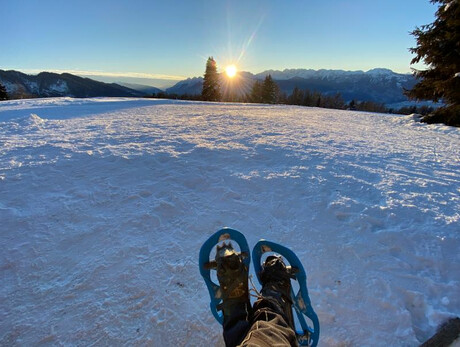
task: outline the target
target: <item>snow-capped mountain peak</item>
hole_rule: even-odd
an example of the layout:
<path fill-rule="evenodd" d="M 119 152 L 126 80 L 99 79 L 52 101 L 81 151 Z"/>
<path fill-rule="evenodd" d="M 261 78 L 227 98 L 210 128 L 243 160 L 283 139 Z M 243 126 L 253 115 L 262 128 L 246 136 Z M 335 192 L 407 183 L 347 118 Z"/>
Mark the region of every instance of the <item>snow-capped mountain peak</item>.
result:
<path fill-rule="evenodd" d="M 401 74 L 396 73 L 389 69 L 383 68 L 375 68 L 365 72 L 361 70 L 353 71 L 340 70 L 324 69 L 317 70 L 307 69 L 285 69 L 281 71 L 279 70 L 267 70 L 263 72 L 256 74 L 256 77 L 260 78 L 264 78 L 270 74 L 273 79 L 280 80 L 286 80 L 297 77 L 302 78 L 317 78 L 331 80 L 336 79 L 340 79 L 352 76 L 363 76 L 367 75 L 374 76 L 385 76 L 387 77 L 400 76 Z"/>

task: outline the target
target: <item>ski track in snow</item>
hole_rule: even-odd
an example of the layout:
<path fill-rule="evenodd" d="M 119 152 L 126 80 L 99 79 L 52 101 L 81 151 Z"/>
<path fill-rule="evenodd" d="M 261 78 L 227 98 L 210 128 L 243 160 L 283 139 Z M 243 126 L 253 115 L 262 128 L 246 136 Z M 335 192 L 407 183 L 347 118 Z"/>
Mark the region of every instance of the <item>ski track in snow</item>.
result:
<path fill-rule="evenodd" d="M 460 130 L 453 127 L 419 124 L 409 116 L 394 116 L 303 107 L 207 103 L 119 98 L 74 99 L 51 98 L 0 102 L 0 230 L 2 249 L 0 256 L 0 345 L 47 345 L 222 346 L 221 328 L 210 313 L 208 293 L 198 270 L 198 252 L 204 240 L 224 225 L 244 232 L 251 247 L 262 237 L 294 249 L 306 268 L 311 299 L 321 323 L 320 346 L 416 346 L 431 336 L 441 322 L 460 313 Z"/>

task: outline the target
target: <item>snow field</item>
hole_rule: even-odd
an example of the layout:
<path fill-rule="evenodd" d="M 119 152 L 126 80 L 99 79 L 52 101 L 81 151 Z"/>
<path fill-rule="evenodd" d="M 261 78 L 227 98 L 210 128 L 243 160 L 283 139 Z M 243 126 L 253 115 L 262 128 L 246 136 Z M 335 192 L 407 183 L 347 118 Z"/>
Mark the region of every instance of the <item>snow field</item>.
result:
<path fill-rule="evenodd" d="M 311 300 L 321 322 L 321 346 L 416 346 L 431 336 L 441 322 L 460 313 L 460 149 L 460 131 L 456 128 L 415 123 L 411 116 L 403 117 L 301 107 L 182 102 L 120 98 L 79 99 L 54 98 L 0 102 L 0 235 L 2 241 L 0 303 L 0 345 L 133 345 L 174 346 L 222 345 L 221 328 L 210 314 L 208 292 L 198 272 L 198 251 L 206 238 L 224 225 L 243 231 L 251 247 L 262 237 L 293 248 L 307 270 Z"/>

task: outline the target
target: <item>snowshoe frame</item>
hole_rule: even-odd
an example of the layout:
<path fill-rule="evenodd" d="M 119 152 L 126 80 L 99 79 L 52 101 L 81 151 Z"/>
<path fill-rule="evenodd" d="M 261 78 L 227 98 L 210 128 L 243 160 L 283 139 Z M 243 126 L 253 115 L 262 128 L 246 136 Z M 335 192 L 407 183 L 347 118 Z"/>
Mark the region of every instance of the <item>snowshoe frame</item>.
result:
<path fill-rule="evenodd" d="M 294 275 L 295 279 L 298 283 L 299 287 L 297 294 L 291 288 L 291 296 L 293 303 L 293 307 L 297 315 L 298 320 L 301 326 L 301 331 L 296 326 L 296 334 L 300 346 L 316 346 L 319 339 L 320 327 L 318 318 L 312 307 L 307 287 L 307 276 L 302 264 L 294 252 L 287 248 L 271 241 L 264 240 L 260 240 L 254 247 L 252 252 L 253 264 L 259 283 L 261 282 L 259 277 L 262 269 L 261 264 L 261 260 L 264 253 L 271 252 L 278 253 L 288 261 L 290 266 L 298 270 Z M 306 321 L 305 316 L 311 320 L 313 327 L 310 327 Z"/>
<path fill-rule="evenodd" d="M 211 301 L 210 302 L 210 308 L 213 315 L 220 324 L 223 324 L 223 313 L 217 309 L 222 302 L 222 294 L 220 286 L 211 280 L 211 271 L 215 265 L 215 261 L 209 258 L 212 251 L 217 244 L 223 241 L 231 240 L 237 243 L 243 256 L 243 261 L 249 270 L 251 260 L 249 247 L 246 239 L 242 233 L 234 229 L 228 228 L 223 228 L 215 233 L 210 237 L 206 241 L 201 247 L 199 257 L 199 264 L 200 272 L 208 289 Z"/>

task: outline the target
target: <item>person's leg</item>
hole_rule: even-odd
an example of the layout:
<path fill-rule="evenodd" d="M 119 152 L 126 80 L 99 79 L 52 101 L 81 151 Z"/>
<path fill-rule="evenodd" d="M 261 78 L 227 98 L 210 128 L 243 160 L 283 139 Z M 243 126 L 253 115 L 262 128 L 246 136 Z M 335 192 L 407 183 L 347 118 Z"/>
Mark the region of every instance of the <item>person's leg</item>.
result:
<path fill-rule="evenodd" d="M 294 323 L 292 311 L 291 288 L 290 280 L 292 276 L 292 269 L 286 267 L 281 257 L 271 256 L 264 261 L 262 272 L 260 276 L 262 284 L 262 297 L 254 303 L 252 322 L 251 326 L 241 345 L 242 346 L 298 346 L 296 335 L 294 329 Z"/>
<path fill-rule="evenodd" d="M 292 327 L 288 324 L 283 311 L 277 301 L 269 297 L 260 299 L 253 306 L 254 314 L 251 327 L 240 345 L 244 347 L 249 346 L 258 346 L 262 347 L 277 346 L 298 346 L 296 335 Z"/>
<path fill-rule="evenodd" d="M 222 310 L 223 316 L 223 335 L 225 343 L 227 347 L 233 347 L 238 345 L 246 335 L 250 325 L 251 314 L 252 310 L 249 298 L 248 281 L 248 269 L 242 259 L 242 255 L 237 253 L 230 244 L 225 244 L 221 247 L 218 247 L 216 254 L 217 272 L 217 277 L 219 282 L 222 298 L 222 302 L 218 309 Z"/>
<path fill-rule="evenodd" d="M 223 330 L 223 336 L 225 343 L 226 347 L 233 347 L 239 345 L 245 336 L 246 336 L 249 329 L 251 327 L 250 322 L 251 315 L 250 312 L 251 308 L 243 307 L 238 308 L 240 309 L 235 310 L 231 316 L 224 317 Z"/>
<path fill-rule="evenodd" d="M 248 270 L 241 260 L 241 256 L 236 253 L 230 245 L 225 245 L 217 250 L 216 258 L 217 268 L 217 275 L 222 292 L 223 302 L 219 308 L 223 313 L 223 337 L 227 347 L 233 347 L 238 345 L 247 346 L 298 346 L 292 317 L 292 302 L 290 296 L 291 287 L 290 280 L 292 276 L 290 270 L 285 265 L 281 258 L 273 256 L 266 259 L 260 276 L 262 284 L 262 297 L 258 299 L 252 309 L 249 301 L 248 280 Z"/>

